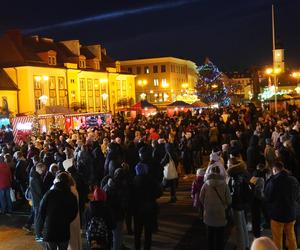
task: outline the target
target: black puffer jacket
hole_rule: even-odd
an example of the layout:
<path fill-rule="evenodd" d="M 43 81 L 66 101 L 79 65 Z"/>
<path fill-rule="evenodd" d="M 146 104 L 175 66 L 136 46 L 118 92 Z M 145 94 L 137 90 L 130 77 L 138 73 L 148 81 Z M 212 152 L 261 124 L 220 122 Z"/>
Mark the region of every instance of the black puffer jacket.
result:
<path fill-rule="evenodd" d="M 265 196 L 268 203 L 268 208 L 270 218 L 279 222 L 288 223 L 296 219 L 296 202 L 299 201 L 299 184 L 296 178 L 290 175 L 285 171 L 281 171 L 269 179 L 266 184 L 265 191 Z"/>
<path fill-rule="evenodd" d="M 54 189 L 48 191 L 43 198 L 41 202 L 39 210 L 37 234 L 42 232 L 44 227 L 44 241 L 49 242 L 67 242 L 70 238 L 70 224 L 75 218 L 77 214 L 78 210 L 77 200 L 75 196 L 71 193 L 69 186 L 63 185 L 61 183 L 57 183 L 54 185 Z"/>

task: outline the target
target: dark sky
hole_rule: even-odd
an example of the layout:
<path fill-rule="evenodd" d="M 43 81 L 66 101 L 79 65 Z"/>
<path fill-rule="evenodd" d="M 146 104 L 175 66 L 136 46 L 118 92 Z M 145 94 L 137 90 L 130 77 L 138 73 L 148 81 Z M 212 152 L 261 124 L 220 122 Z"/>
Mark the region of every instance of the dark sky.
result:
<path fill-rule="evenodd" d="M 99 43 L 108 49 L 108 53 L 116 59 L 129 59 L 162 56 L 172 56 L 189 59 L 201 64 L 207 55 L 222 71 L 247 68 L 246 67 L 253 65 L 271 64 L 272 60 L 271 17 L 271 8 L 272 0 L 174 0 L 165 1 L 143 0 L 134 1 L 124 0 L 90 0 L 82 1 L 72 0 L 32 1 L 34 0 L 18 1 L 3 1 L 0 19 L 0 32 L 13 28 L 18 28 L 27 34 L 37 34 L 54 38 L 55 40 L 80 39 L 83 44 Z M 291 67 L 300 67 L 300 0 L 276 0 L 278 41 L 286 50 L 286 64 Z M 78 21 L 93 16 L 97 16 L 99 20 L 82 22 Z M 77 20 L 77 22 L 70 25 L 61 25 L 62 22 Z M 32 28 L 47 27 L 47 28 L 32 32 Z M 58 26 L 51 26 L 58 23 Z"/>

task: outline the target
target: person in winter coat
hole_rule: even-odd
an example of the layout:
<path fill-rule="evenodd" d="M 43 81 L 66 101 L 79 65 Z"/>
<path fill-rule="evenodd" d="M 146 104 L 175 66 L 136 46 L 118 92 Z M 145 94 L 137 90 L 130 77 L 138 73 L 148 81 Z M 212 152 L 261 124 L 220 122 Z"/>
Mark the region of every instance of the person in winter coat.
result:
<path fill-rule="evenodd" d="M 92 152 L 93 160 L 93 172 L 94 174 L 93 179 L 94 183 L 99 183 L 101 179 L 102 179 L 104 175 L 104 171 L 105 157 L 98 142 L 95 142 L 94 144 L 94 148 Z"/>
<path fill-rule="evenodd" d="M 193 200 L 193 207 L 197 209 L 201 218 L 203 217 L 203 207 L 199 199 L 200 192 L 202 187 L 204 183 L 205 168 L 201 168 L 196 170 L 196 177 L 192 184 L 191 191 L 191 197 Z"/>
<path fill-rule="evenodd" d="M 107 203 L 106 200 L 107 200 L 107 196 L 105 192 L 100 188 L 96 187 L 93 193 L 93 200 L 89 202 L 89 204 L 86 213 L 86 225 L 88 226 L 92 218 L 102 218 L 104 221 L 107 228 L 110 232 L 108 232 L 109 234 L 109 242 L 107 242 L 104 247 L 102 241 L 101 243 L 101 239 L 96 239 L 95 242 L 89 242 L 90 246 L 96 245 L 99 247 L 103 246 L 102 247 L 106 250 L 110 250 L 112 246 L 112 230 L 114 230 L 116 226 L 116 222 L 113 219 L 110 208 Z M 86 231 L 88 231 L 88 228 L 86 228 Z"/>
<path fill-rule="evenodd" d="M 264 203 L 264 190 L 265 180 L 264 182 L 265 174 L 265 167 L 263 164 L 259 164 L 254 172 L 253 176 L 250 180 L 250 184 L 252 187 L 253 193 L 253 197 L 254 195 L 251 205 L 252 225 L 252 231 L 254 235 L 255 238 L 259 238 L 261 235 L 261 214 L 263 213 Z"/>
<path fill-rule="evenodd" d="M 227 170 L 229 177 L 229 183 L 228 183 L 232 199 L 233 218 L 236 228 L 237 235 L 236 239 L 237 249 L 240 250 L 245 250 L 249 245 L 249 238 L 248 231 L 246 225 L 245 211 L 248 207 L 251 200 L 250 201 L 251 196 L 251 192 L 249 184 L 249 173 L 247 172 L 247 168 L 245 162 L 241 158 L 239 152 L 231 152 L 230 157 L 228 164 L 229 168 Z"/>
<path fill-rule="evenodd" d="M 250 140 L 249 146 L 247 150 L 247 168 L 250 173 L 251 173 L 255 170 L 257 165 L 261 162 L 262 158 L 262 155 L 259 148 L 258 141 L 259 143 L 259 138 L 257 135 L 253 135 Z"/>
<path fill-rule="evenodd" d="M 175 165 L 175 168 L 177 168 L 178 162 L 178 157 L 177 157 L 174 145 L 170 143 L 166 143 L 165 146 L 165 152 L 166 152 L 164 157 L 160 163 L 160 165 L 163 167 L 164 166 L 171 161 L 172 159 Z M 178 182 L 178 178 L 174 179 L 168 180 L 164 180 L 166 183 L 165 187 L 170 187 L 170 201 L 171 203 L 175 203 L 177 201 L 176 194 L 176 187 Z"/>
<path fill-rule="evenodd" d="M 43 184 L 45 192 L 49 190 L 52 187 L 54 179 L 55 179 L 56 174 L 59 170 L 59 166 L 56 163 L 52 163 L 50 166 L 49 171 L 47 171 L 43 179 Z"/>
<path fill-rule="evenodd" d="M 24 201 L 25 199 L 24 195 L 27 187 L 27 177 L 26 175 L 27 163 L 21 151 L 18 151 L 14 154 L 16 154 L 16 162 L 17 160 L 14 176 L 15 181 L 16 185 L 16 191 L 18 191 Z"/>
<path fill-rule="evenodd" d="M 200 202 L 202 203 L 204 211 L 203 216 L 203 222 L 207 225 L 208 247 L 209 250 L 220 250 L 224 249 L 225 243 L 225 227 L 227 223 L 225 211 L 228 206 L 230 205 L 231 201 L 230 191 L 223 178 L 220 174 L 220 170 L 218 166 L 214 166 L 211 171 L 208 177 L 201 190 L 200 195 Z"/>
<path fill-rule="evenodd" d="M 38 227 L 38 221 L 37 221 L 39 210 L 40 203 L 42 199 L 45 192 L 45 189 L 43 185 L 43 175 L 45 174 L 46 170 L 46 166 L 42 163 L 38 163 L 35 168 L 35 171 L 33 171 L 31 176 L 30 177 L 29 186 L 32 199 L 32 204 L 34 212 L 35 231 L 36 235 L 36 240 L 39 241 L 42 236 L 39 234 Z"/>
<path fill-rule="evenodd" d="M 111 209 L 113 217 L 116 222 L 116 227 L 113 231 L 113 250 L 120 250 L 125 247 L 123 245 L 123 226 L 125 215 L 126 208 L 128 207 L 129 189 L 125 180 L 125 174 L 123 168 L 117 168 L 114 174 L 113 178 L 109 177 L 107 183 L 103 188 L 107 195 L 107 202 Z"/>
<path fill-rule="evenodd" d="M 145 162 L 141 161 L 136 165 L 135 169 L 136 175 L 133 181 L 133 185 L 134 217 L 134 226 L 135 250 L 141 250 L 141 238 L 143 230 L 145 236 L 144 247 L 143 249 L 147 250 L 151 250 L 152 238 L 152 233 L 157 225 L 156 218 L 157 220 L 157 207 L 156 200 L 160 194 L 159 195 L 158 186 L 155 180 L 149 173 L 149 165 Z M 141 156 L 141 160 L 145 157 Z"/>
<path fill-rule="evenodd" d="M 283 232 L 285 233 L 288 246 L 289 250 L 296 250 L 297 248 L 296 240 L 295 235 L 294 226 L 296 219 L 296 202 L 299 201 L 299 184 L 297 180 L 294 176 L 289 175 L 285 169 L 283 163 L 277 161 L 273 165 L 272 170 L 274 175 L 266 182 L 265 194 L 266 200 L 269 205 L 269 215 L 271 219 L 271 227 L 273 240 L 278 249 L 282 249 L 282 244 Z"/>
<path fill-rule="evenodd" d="M 74 220 L 71 222 L 70 227 L 70 238 L 68 246 L 68 250 L 81 250 L 82 248 L 81 233 L 80 216 L 80 212 L 78 208 L 77 214 Z M 70 187 L 72 194 L 76 197 L 77 201 L 77 205 L 79 200 L 79 195 L 77 189 L 75 180 L 74 180 L 70 174 L 69 175 Z"/>
<path fill-rule="evenodd" d="M 271 145 L 271 141 L 268 137 L 266 140 L 266 146 L 264 151 L 264 155 L 267 169 L 268 168 L 271 169 L 273 164 L 274 163 L 276 159 L 276 155 L 275 151 L 274 146 Z"/>
<path fill-rule="evenodd" d="M 39 210 L 38 222 L 38 232 L 40 235 L 44 228 L 43 238 L 45 242 L 47 249 L 51 250 L 55 250 L 59 249 L 63 250 L 67 250 L 70 237 L 70 224 L 75 218 L 77 214 L 78 209 L 77 200 L 70 190 L 70 179 L 68 173 L 62 172 L 56 176 L 54 183 L 54 188 L 49 190 L 44 196 L 41 202 Z"/>
<path fill-rule="evenodd" d="M 0 160 L 0 214 L 3 213 L 12 213 L 12 203 L 10 195 L 10 190 L 12 182 L 12 177 L 10 167 L 4 161 L 4 159 L 1 155 Z"/>
<path fill-rule="evenodd" d="M 214 149 L 210 155 L 210 159 L 208 167 L 207 167 L 205 175 L 204 180 L 206 180 L 208 175 L 211 173 L 211 169 L 215 166 L 219 166 L 221 177 L 222 175 L 225 181 L 227 177 L 227 174 L 224 166 L 224 162 L 221 156 L 221 152 L 219 151 L 215 152 Z"/>

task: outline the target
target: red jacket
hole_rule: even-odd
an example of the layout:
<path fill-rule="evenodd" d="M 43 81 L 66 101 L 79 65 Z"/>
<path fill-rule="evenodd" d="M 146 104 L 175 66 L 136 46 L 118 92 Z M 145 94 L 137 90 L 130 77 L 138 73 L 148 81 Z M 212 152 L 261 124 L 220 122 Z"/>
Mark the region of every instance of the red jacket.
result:
<path fill-rule="evenodd" d="M 6 163 L 0 163 L 0 189 L 6 188 L 10 188 L 11 186 L 11 171 L 9 167 Z"/>

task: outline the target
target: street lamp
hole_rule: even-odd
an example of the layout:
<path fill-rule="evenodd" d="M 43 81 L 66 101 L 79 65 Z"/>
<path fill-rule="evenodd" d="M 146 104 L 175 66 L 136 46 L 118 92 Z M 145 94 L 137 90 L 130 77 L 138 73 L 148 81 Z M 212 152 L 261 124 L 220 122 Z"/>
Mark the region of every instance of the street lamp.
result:
<path fill-rule="evenodd" d="M 267 68 L 265 72 L 268 75 L 273 77 L 274 81 L 274 97 L 275 111 L 277 114 L 277 75 L 281 73 L 281 69 L 279 68 Z"/>

